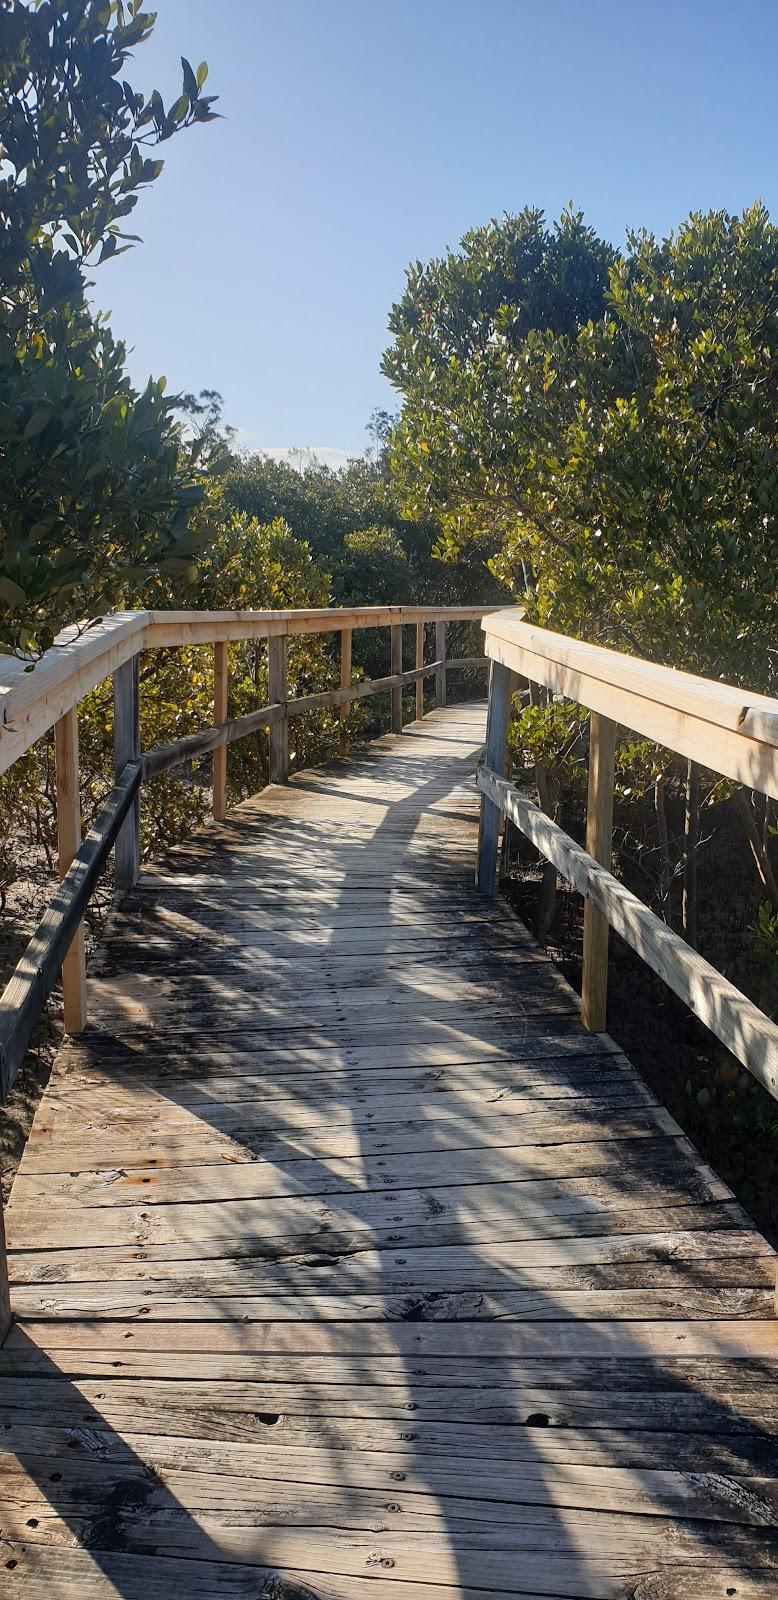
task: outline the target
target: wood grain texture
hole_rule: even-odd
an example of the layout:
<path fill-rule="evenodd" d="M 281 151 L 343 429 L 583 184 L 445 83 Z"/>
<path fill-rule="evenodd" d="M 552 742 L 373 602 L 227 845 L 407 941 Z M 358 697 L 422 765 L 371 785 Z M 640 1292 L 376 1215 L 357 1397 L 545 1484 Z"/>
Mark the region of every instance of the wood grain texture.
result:
<path fill-rule="evenodd" d="M 587 852 L 608 871 L 611 869 L 616 736 L 617 724 L 593 711 L 590 717 L 590 736 L 586 838 Z M 608 920 L 587 898 L 584 908 L 581 1017 L 584 1026 L 591 1031 L 604 1031 L 606 1027 L 608 973 Z"/>
<path fill-rule="evenodd" d="M 226 723 L 228 716 L 228 691 L 229 683 L 228 644 L 218 640 L 214 646 L 214 724 L 218 726 Z M 216 821 L 223 822 L 226 816 L 227 749 L 226 743 L 216 747 L 213 752 L 213 814 Z"/>
<path fill-rule="evenodd" d="M 55 725 L 56 800 L 59 879 L 64 878 L 81 844 L 81 823 L 78 728 L 77 710 L 73 707 Z M 79 923 L 61 968 L 65 1031 L 70 1034 L 78 1033 L 85 1027 L 87 1018 L 85 945 L 83 923 Z"/>
<path fill-rule="evenodd" d="M 268 789 L 150 869 L 112 917 L 92 975 L 93 1024 L 59 1053 L 7 1209 L 15 1321 L 0 1353 L 0 1464 L 4 1493 L 0 1599 L 168 1600 L 171 1595 L 238 1600 L 574 1600 L 768 1600 L 778 1581 L 777 1334 L 772 1312 L 773 1252 L 609 1038 L 580 1028 L 575 995 L 503 904 L 482 899 L 472 886 L 479 798 L 473 775 L 485 725 L 483 706 L 441 709 L 348 761 Z"/>
<path fill-rule="evenodd" d="M 478 787 L 496 805 L 502 804 L 507 815 L 568 880 L 595 907 L 649 966 L 772 1095 L 778 1100 L 778 1025 L 669 927 L 653 911 L 515 787 L 485 765 L 478 768 Z"/>
<path fill-rule="evenodd" d="M 113 737 L 114 774 L 117 784 L 127 765 L 138 761 L 140 754 L 139 665 L 139 655 L 136 653 L 113 673 L 114 730 Z M 140 793 L 137 789 L 115 841 L 114 860 L 116 893 L 122 895 L 133 888 L 138 879 L 140 866 Z"/>

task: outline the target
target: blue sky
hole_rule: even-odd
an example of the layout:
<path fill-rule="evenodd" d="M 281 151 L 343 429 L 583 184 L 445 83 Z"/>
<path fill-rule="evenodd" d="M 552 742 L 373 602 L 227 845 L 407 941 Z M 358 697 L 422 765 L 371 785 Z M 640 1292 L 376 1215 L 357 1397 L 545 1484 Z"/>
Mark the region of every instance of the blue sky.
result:
<path fill-rule="evenodd" d="M 209 87 L 226 119 L 183 134 L 162 148 L 166 171 L 140 203 L 131 226 L 144 242 L 98 272 L 93 299 L 111 312 L 114 331 L 134 347 L 130 365 L 137 379 L 163 372 L 174 390 L 214 387 L 224 394 L 226 416 L 248 448 L 320 447 L 356 455 L 364 449 L 370 410 L 395 403 L 379 368 L 390 304 L 400 295 L 408 261 L 438 254 L 473 226 L 530 202 L 555 217 L 571 197 L 601 234 L 620 244 L 629 225 L 666 232 L 694 208 L 738 210 L 760 195 L 778 218 L 778 138 L 775 108 L 778 8 L 772 0 L 491 0 L 157 0 L 158 21 L 152 41 L 138 50 L 131 77 L 137 88 L 159 87 L 167 101 L 180 92 L 180 55 L 210 63 Z"/>

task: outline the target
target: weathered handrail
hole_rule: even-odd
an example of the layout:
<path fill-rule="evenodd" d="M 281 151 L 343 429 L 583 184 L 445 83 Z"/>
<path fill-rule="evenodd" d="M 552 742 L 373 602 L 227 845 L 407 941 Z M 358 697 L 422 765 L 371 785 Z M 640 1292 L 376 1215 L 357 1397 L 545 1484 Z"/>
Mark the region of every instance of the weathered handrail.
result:
<path fill-rule="evenodd" d="M 57 800 L 61 882 L 0 999 L 0 1091 L 7 1096 L 38 1016 L 62 967 L 66 1031 L 77 1032 L 87 1021 L 82 917 L 111 848 L 115 847 L 115 879 L 119 892 L 133 886 L 139 870 L 138 798 L 141 781 L 211 752 L 225 752 L 228 744 L 266 727 L 270 733 L 270 781 L 285 781 L 288 771 L 288 719 L 326 706 L 338 706 L 344 721 L 351 701 L 386 690 L 392 695 L 392 731 L 402 730 L 402 688 L 434 675 L 439 699 L 445 699 L 446 672 L 483 663 L 485 657 L 446 658 L 445 622 L 482 620 L 487 607 L 381 607 L 266 612 L 131 612 L 65 630 L 32 672 L 23 662 L 8 659 L 0 664 L 0 772 L 4 771 L 53 725 L 56 734 Z M 214 724 L 191 735 L 140 753 L 138 660 L 141 650 L 205 644 L 214 648 Z M 109 675 L 113 676 L 116 787 L 80 848 L 77 701 Z M 339 687 L 291 699 L 287 695 L 286 647 L 290 635 L 341 633 L 341 681 Z M 240 718 L 227 719 L 228 644 L 248 639 L 267 639 L 271 702 Z M 353 629 L 389 627 L 393 671 L 379 679 L 351 683 L 351 640 Z M 223 759 L 214 761 L 214 817 L 222 821 L 226 808 L 226 767 Z M 402 671 L 402 628 L 415 625 L 416 666 Z M 436 659 L 424 664 L 424 624 L 435 624 Z M 417 694 L 417 715 L 423 706 Z"/>
<path fill-rule="evenodd" d="M 46 909 L 28 945 L 0 999 L 0 1088 L 4 1099 L 9 1093 L 43 1007 L 55 984 L 67 952 L 93 893 L 114 842 L 142 781 L 142 765 L 136 762 L 127 765 L 107 798 Z"/>
<path fill-rule="evenodd" d="M 604 1030 L 606 1022 L 608 929 L 612 926 L 762 1084 L 778 1100 L 778 1026 L 610 873 L 616 733 L 619 724 L 753 789 L 778 798 L 778 700 L 665 667 L 529 625 L 516 610 L 500 610 L 484 618 L 485 653 L 491 661 L 486 758 L 476 777 L 482 795 L 477 884 L 486 895 L 495 893 L 500 815 L 505 813 L 585 899 L 581 1019 L 590 1030 Z M 591 711 L 586 851 L 504 777 L 505 747 L 512 695 L 522 679 L 542 684 L 559 696 L 579 703 Z"/>

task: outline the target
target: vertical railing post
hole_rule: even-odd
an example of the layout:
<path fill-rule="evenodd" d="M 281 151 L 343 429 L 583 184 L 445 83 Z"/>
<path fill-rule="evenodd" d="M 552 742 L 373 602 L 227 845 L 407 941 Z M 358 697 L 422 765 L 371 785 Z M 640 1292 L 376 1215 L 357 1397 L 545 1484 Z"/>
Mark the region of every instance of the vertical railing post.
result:
<path fill-rule="evenodd" d="M 617 727 L 613 720 L 591 711 L 586 841 L 587 850 L 603 867 L 611 868 L 616 733 Z M 606 1026 L 608 969 L 608 923 L 606 917 L 587 900 L 584 905 L 582 988 L 582 1022 L 590 1031 L 603 1031 Z"/>
<path fill-rule="evenodd" d="M 515 675 L 499 662 L 492 661 L 490 671 L 485 757 L 486 766 L 502 778 L 504 770 L 506 743 Z M 483 793 L 481 798 L 476 880 L 476 888 L 484 895 L 494 897 L 497 887 L 498 847 L 501 809 Z"/>
<path fill-rule="evenodd" d="M 424 621 L 417 621 L 415 628 L 415 666 L 417 670 L 424 665 Z M 420 677 L 416 679 L 415 690 L 415 716 L 417 721 L 422 720 L 424 707 L 424 679 Z"/>
<path fill-rule="evenodd" d="M 352 667 L 352 628 L 343 628 L 340 635 L 341 641 L 340 668 L 340 689 L 347 689 L 351 687 Z M 347 698 L 343 698 L 339 703 L 340 737 L 341 754 L 345 754 L 346 748 L 346 734 L 345 725 L 350 711 L 351 701 Z"/>
<path fill-rule="evenodd" d="M 435 682 L 436 692 L 436 705 L 441 708 L 446 706 L 447 678 L 445 663 L 446 655 L 446 622 L 437 621 L 435 625 L 435 658 L 440 664 L 437 669 Z"/>
<path fill-rule="evenodd" d="M 288 668 L 288 638 L 286 634 L 275 634 L 268 639 L 268 691 L 270 704 L 279 703 L 285 706 L 288 696 L 287 686 Z M 269 783 L 286 784 L 289 774 L 289 751 L 288 716 L 285 712 L 271 723 L 269 738 Z"/>
<path fill-rule="evenodd" d="M 81 843 L 81 826 L 78 727 L 77 709 L 75 705 L 55 723 L 56 808 L 59 876 L 63 879 Z M 83 1030 L 87 1021 L 84 927 L 80 922 L 62 966 L 62 981 L 64 1012 L 64 1029 L 67 1034 L 75 1034 Z"/>
<path fill-rule="evenodd" d="M 228 700 L 228 645 L 226 641 L 217 641 L 214 646 L 214 725 L 218 726 L 227 722 Z M 227 744 L 216 747 L 213 753 L 212 779 L 213 789 L 213 817 L 218 822 L 224 822 L 226 814 Z"/>
<path fill-rule="evenodd" d="M 5 1236 L 2 1200 L 0 1197 L 0 1343 L 1 1345 L 11 1325 L 10 1293 L 8 1275 L 8 1263 Z"/>
<path fill-rule="evenodd" d="M 393 675 L 403 672 L 403 631 L 402 624 L 393 624 L 390 629 L 391 639 L 391 661 L 390 670 Z M 394 735 L 402 732 L 403 722 L 402 685 L 391 688 L 391 728 Z"/>
<path fill-rule="evenodd" d="M 139 694 L 139 659 L 137 653 L 113 672 L 114 714 L 114 769 L 117 779 L 128 762 L 138 760 L 140 755 Z M 116 839 L 114 850 L 115 888 L 118 895 L 133 888 L 138 881 L 140 860 L 140 816 L 138 791 Z"/>

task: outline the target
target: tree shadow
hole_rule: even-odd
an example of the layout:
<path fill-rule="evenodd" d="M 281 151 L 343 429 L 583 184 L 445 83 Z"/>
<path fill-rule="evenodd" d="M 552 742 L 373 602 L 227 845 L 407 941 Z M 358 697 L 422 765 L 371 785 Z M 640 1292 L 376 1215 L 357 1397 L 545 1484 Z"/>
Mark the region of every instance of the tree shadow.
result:
<path fill-rule="evenodd" d="M 156 874 L 115 923 L 106 956 L 122 976 L 112 1012 L 106 983 L 101 1028 L 66 1053 L 42 1109 L 51 1120 L 51 1164 L 41 1135 L 9 1220 L 19 1225 L 17 1302 L 27 1320 L 6 1342 L 0 1384 L 6 1438 L 34 1489 L 36 1530 L 14 1511 L 12 1557 L 44 1572 L 47 1547 L 75 1583 L 76 1539 L 119 1595 L 249 1593 L 368 1600 L 380 1580 L 384 1600 L 450 1600 L 499 1594 L 687 1600 L 774 1592 L 777 1508 L 772 1357 L 765 1355 L 766 1259 L 729 1192 L 705 1169 L 617 1050 L 580 1030 L 572 992 L 503 908 L 485 908 L 469 885 L 474 737 L 461 737 L 458 754 L 437 721 L 423 736 L 445 746 L 434 775 L 402 744 L 361 758 L 350 772 L 297 780 L 273 817 L 248 802 L 219 837 L 177 853 L 178 879 L 150 904 Z M 334 814 L 314 823 L 294 815 L 300 793 L 314 793 Z M 111 1155 L 102 1152 L 105 1084 L 122 1097 L 111 1113 Z M 35 1171 L 46 1185 L 47 1214 L 35 1213 Z M 59 1520 L 41 1534 L 43 1505 Z M 461 816 L 461 851 L 450 833 Z"/>

